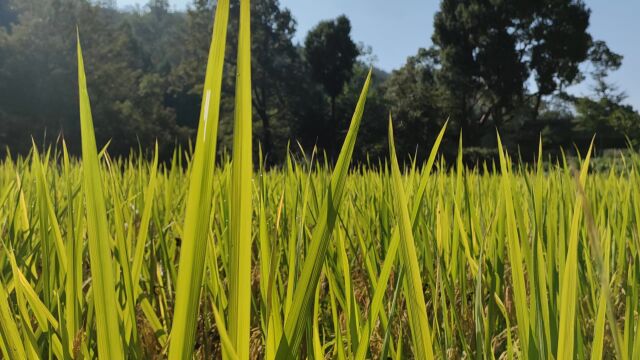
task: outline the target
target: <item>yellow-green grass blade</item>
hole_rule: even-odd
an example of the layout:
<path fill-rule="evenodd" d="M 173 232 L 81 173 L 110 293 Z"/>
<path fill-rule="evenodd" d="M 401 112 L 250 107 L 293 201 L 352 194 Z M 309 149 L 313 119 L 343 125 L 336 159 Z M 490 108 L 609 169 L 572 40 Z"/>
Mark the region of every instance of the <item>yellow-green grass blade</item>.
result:
<path fill-rule="evenodd" d="M 314 191 L 314 188 L 311 179 L 312 172 L 310 171 L 306 178 L 302 199 L 302 213 L 299 221 L 300 227 L 304 227 L 309 207 L 309 193 Z M 285 301 L 284 302 L 284 306 L 285 322 L 293 301 L 294 287 L 296 271 L 290 271 L 288 276 Z M 296 249 L 296 241 L 298 238 L 303 239 L 302 230 L 298 235 L 292 233 L 288 240 L 288 250 L 289 254 L 295 253 Z M 296 269 L 296 256 L 288 256 L 288 264 L 290 269 Z M 290 155 L 287 159 L 287 163 L 290 174 L 293 174 L 293 166 L 291 162 L 291 158 Z M 311 157 L 311 161 L 315 160 L 316 152 L 315 147 Z M 278 334 L 277 338 L 279 341 L 281 334 L 281 330 Z"/>
<path fill-rule="evenodd" d="M 240 0 L 240 24 L 238 44 L 236 88 L 235 116 L 231 181 L 230 243 L 229 248 L 230 255 L 229 270 L 229 296 L 228 321 L 230 336 L 239 359 L 249 359 L 249 348 L 251 317 L 251 293 L 252 215 L 252 126 L 251 69 L 250 5 L 250 0 Z"/>
<path fill-rule="evenodd" d="M 30 320 L 31 316 L 27 308 L 26 299 L 17 287 L 15 289 L 18 311 L 20 315 L 19 321 L 22 338 L 25 339 L 24 344 L 28 359 L 32 359 L 34 360 L 39 359 L 39 354 L 36 335 L 33 329 L 33 325 Z"/>
<path fill-rule="evenodd" d="M 366 357 L 373 328 L 380 312 L 384 295 L 386 292 L 386 285 L 389 280 L 400 240 L 398 229 L 395 227 L 392 233 L 391 240 L 386 252 L 386 256 L 376 284 L 369 311 L 369 315 L 366 322 L 361 329 L 362 336 L 357 348 L 355 359 L 363 359 Z M 414 230 L 417 224 L 418 215 L 426 189 L 428 180 L 443 137 L 447 127 L 448 122 L 445 122 L 434 142 L 423 172 L 414 202 L 411 220 Z"/>
<path fill-rule="evenodd" d="M 401 266 L 397 273 L 397 277 L 392 298 L 391 305 L 389 312 L 389 324 L 393 323 L 395 317 L 397 312 L 396 309 L 398 305 L 398 300 L 400 291 L 402 287 L 401 285 L 404 281 L 404 268 Z M 392 354 L 392 358 L 398 357 L 393 354 L 399 354 L 401 349 L 398 349 L 398 351 L 394 352 L 393 345 L 394 345 L 391 339 L 391 335 L 392 327 L 388 326 L 384 337 L 380 359 L 388 359 L 387 355 L 390 350 Z"/>
<path fill-rule="evenodd" d="M 121 335 L 121 320 L 115 295 L 115 285 L 111 247 L 112 242 L 109 232 L 105 202 L 101 181 L 101 176 L 90 105 L 79 34 L 77 40 L 78 75 L 83 164 L 83 185 L 86 203 L 86 213 L 91 275 L 97 334 L 98 356 L 104 359 L 124 359 L 124 353 Z"/>
<path fill-rule="evenodd" d="M 397 344 L 396 346 L 397 350 L 395 359 L 399 360 L 403 359 L 403 346 L 404 342 L 403 339 L 403 335 L 402 328 L 400 328 L 400 331 L 397 338 Z"/>
<path fill-rule="evenodd" d="M 397 226 L 392 232 L 391 241 L 386 251 L 386 256 L 378 280 L 374 283 L 376 284 L 369 311 L 369 316 L 361 331 L 362 336 L 355 355 L 355 359 L 364 359 L 367 354 L 371 334 L 379 313 L 381 317 L 385 314 L 380 312 L 383 298 L 386 291 L 386 285 L 389 280 L 400 240 Z M 411 221 L 415 230 L 417 224 L 419 209 L 420 209 L 430 173 L 442 139 L 448 123 L 445 123 L 437 137 L 433 145 L 424 170 L 416 196 L 414 198 L 414 202 Z M 388 326 L 386 336 L 390 335 L 390 329 Z"/>
<path fill-rule="evenodd" d="M 43 291 L 42 296 L 44 303 L 40 303 L 47 313 L 49 307 L 53 308 L 53 302 L 57 300 L 54 292 L 57 283 L 62 281 L 66 272 L 67 262 L 62 237 L 49 191 L 46 176 L 46 168 L 49 163 L 48 154 L 45 154 L 44 163 L 40 159 L 38 150 L 32 139 L 32 169 L 36 179 L 36 202 L 38 210 L 40 238 L 42 273 L 40 280 L 43 285 Z M 42 314 L 41 309 L 35 306 L 32 301 L 35 297 L 39 303 L 38 297 L 33 289 L 27 298 L 34 311 L 36 318 L 41 319 L 38 315 Z M 40 329 L 46 333 L 47 342 L 53 345 L 53 337 L 46 322 L 40 322 Z M 35 353 L 35 335 L 24 336 L 33 341 L 29 341 L 28 352 Z M 31 332 L 31 325 L 23 319 L 23 323 L 28 324 L 22 328 L 27 333 Z M 27 315 L 26 306 L 23 301 L 18 301 L 19 305 L 24 308 L 23 312 Z M 29 282 L 25 280 L 24 287 L 30 287 Z M 18 267 L 14 267 L 14 279 L 18 278 L 15 271 Z M 21 290 L 22 286 L 16 286 L 17 293 Z M 22 295 L 17 298 L 23 300 Z M 22 294 L 27 293 L 25 289 Z"/>
<path fill-rule="evenodd" d="M 75 198 L 73 191 L 73 178 L 71 177 L 72 169 L 66 143 L 63 139 L 62 147 L 63 149 L 63 177 L 65 184 L 67 206 L 66 237 L 66 251 L 68 262 L 67 272 L 65 280 L 65 328 L 67 339 L 67 346 L 72 353 L 74 340 L 81 326 L 82 302 L 82 264 L 83 242 L 79 241 L 81 222 L 74 222 Z M 80 213 L 78 210 L 78 217 Z"/>
<path fill-rule="evenodd" d="M 505 330 L 507 334 L 507 353 L 509 357 L 509 360 L 514 360 L 514 347 L 512 339 L 511 330 L 511 326 L 508 312 L 504 304 L 498 295 L 494 293 L 494 300 L 505 320 L 507 325 Z"/>
<path fill-rule="evenodd" d="M 167 332 L 165 328 L 156 314 L 152 306 L 147 298 L 142 298 L 139 303 L 140 308 L 149 323 L 151 328 L 154 332 L 161 347 L 165 348 L 168 340 Z"/>
<path fill-rule="evenodd" d="M 144 251 L 147 241 L 150 219 L 151 221 L 151 214 L 157 181 L 158 153 L 158 145 L 156 141 L 154 157 L 151 167 L 151 171 L 146 189 L 144 195 L 144 206 L 138 234 L 136 238 L 136 242 L 131 273 L 134 290 L 134 295 L 137 299 L 140 293 L 140 288 L 139 283 L 144 257 Z"/>
<path fill-rule="evenodd" d="M 344 241 L 344 232 L 342 229 L 338 229 L 336 235 L 336 247 L 335 251 L 337 256 L 336 263 L 336 273 L 342 275 L 342 281 L 343 297 L 342 301 L 343 313 L 345 319 L 347 331 L 345 333 L 346 347 L 351 351 L 353 346 L 357 345 L 359 327 L 355 325 L 356 321 L 355 317 L 356 309 L 354 309 L 353 290 L 350 271 Z"/>
<path fill-rule="evenodd" d="M 26 203 L 23 189 L 22 188 L 22 181 L 20 175 L 16 170 L 16 184 L 19 191 L 19 214 L 15 217 L 16 227 L 17 231 L 27 231 L 30 229 L 30 225 Z"/>
<path fill-rule="evenodd" d="M 542 241 L 538 239 L 536 246 L 536 255 L 538 275 L 538 291 L 540 300 L 539 305 L 541 308 L 541 319 L 544 330 L 545 328 L 544 335 L 545 355 L 550 358 L 552 355 L 550 315 L 549 307 L 548 305 L 549 297 L 547 289 L 548 280 L 546 271 L 547 267 L 545 263 L 545 256 L 542 245 Z"/>
<path fill-rule="evenodd" d="M 35 290 L 23 274 L 18 268 L 14 254 L 10 252 L 9 257 L 14 279 L 14 285 L 23 322 L 23 332 L 29 335 L 24 336 L 29 339 L 28 348 L 31 354 L 30 358 L 37 359 L 36 340 L 31 326 L 29 313 L 27 309 L 27 303 L 28 303 L 39 327 L 37 333 L 44 332 L 48 334 L 47 340 L 51 346 L 50 350 L 59 358 L 63 357 L 62 345 L 58 336 L 59 326 L 58 322 L 39 298 Z"/>
<path fill-rule="evenodd" d="M 417 224 L 416 220 L 419 212 L 421 208 L 422 204 L 423 197 L 428 183 L 429 176 L 433 167 L 439 148 L 446 131 L 448 124 L 448 119 L 441 129 L 433 145 L 425 166 L 416 195 L 416 199 L 414 202 L 411 214 L 412 218 L 412 223 L 415 229 L 416 224 Z"/>
<path fill-rule="evenodd" d="M 528 351 L 529 336 L 530 328 L 529 309 L 527 305 L 527 296 L 523 263 L 524 259 L 522 254 L 520 240 L 518 233 L 517 223 L 513 200 L 514 192 L 511 171 L 510 161 L 504 151 L 501 140 L 499 135 L 497 135 L 500 164 L 502 171 L 502 190 L 505 198 L 507 245 L 508 260 L 511 265 L 511 270 L 512 286 L 515 297 L 516 318 L 518 327 L 519 338 L 523 356 L 527 357 Z"/>
<path fill-rule="evenodd" d="M 126 299 L 123 308 L 123 317 L 124 331 L 123 336 L 126 343 L 133 344 L 137 344 L 138 340 L 135 311 L 135 304 L 136 300 L 133 294 L 133 289 L 129 259 L 129 251 L 126 242 L 126 236 L 124 235 L 125 223 L 123 212 L 123 207 L 125 202 L 122 198 L 122 193 L 116 171 L 115 166 L 109 156 L 105 153 L 105 160 L 111 176 L 111 197 L 114 205 L 112 211 L 116 230 L 115 232 L 117 253 L 120 266 L 118 270 L 122 272 L 116 276 L 123 279 Z"/>
<path fill-rule="evenodd" d="M 359 98 L 350 126 L 331 179 L 331 185 L 325 195 L 320 212 L 318 221 L 313 231 L 310 244 L 305 259 L 301 274 L 297 282 L 298 286 L 295 288 L 291 307 L 286 317 L 284 337 L 280 339 L 276 359 L 296 358 L 311 309 L 316 287 L 324 262 L 326 253 L 336 220 L 338 209 L 342 200 L 350 162 L 353 151 L 365 104 L 371 78 L 371 70 L 368 75 Z"/>
<path fill-rule="evenodd" d="M 324 266 L 325 272 L 329 289 L 328 289 L 330 300 L 330 304 L 333 324 L 334 326 L 335 337 L 334 352 L 333 357 L 339 360 L 343 360 L 347 359 L 343 345 L 343 341 L 341 323 L 339 320 L 338 311 L 338 306 L 336 303 L 337 287 L 336 280 L 331 272 L 326 265 L 325 268 Z"/>
<path fill-rule="evenodd" d="M 221 340 L 222 345 L 225 352 L 229 359 L 234 360 L 238 360 L 239 358 L 235 350 L 234 345 L 229 335 L 226 330 L 225 326 L 224 321 L 218 310 L 216 305 L 212 302 L 212 310 L 216 324 Z"/>
<path fill-rule="evenodd" d="M 399 232 L 395 230 L 392 236 L 390 245 L 387 249 L 385 258 L 374 293 L 371 303 L 367 320 L 361 331 L 362 336 L 359 343 L 355 356 L 355 360 L 362 360 L 366 357 L 370 342 L 370 338 L 381 308 L 382 308 L 382 302 L 387 290 L 388 283 L 395 260 L 400 240 Z"/>
<path fill-rule="evenodd" d="M 392 120 L 390 115 L 388 128 L 390 156 L 392 175 L 392 184 L 395 194 L 394 206 L 398 220 L 398 227 L 401 240 L 400 245 L 400 253 L 402 262 L 407 271 L 405 284 L 408 291 L 405 295 L 413 332 L 415 357 L 419 359 L 434 359 L 430 327 L 427 316 L 421 277 L 421 273 L 414 240 L 412 226 L 407 206 L 407 202 L 403 183 L 397 159 L 394 142 Z"/>
<path fill-rule="evenodd" d="M 607 231 L 604 247 L 602 275 L 600 294 L 598 302 L 597 313 L 594 325 L 594 337 L 592 345 L 591 359 L 602 359 L 603 357 L 605 332 L 605 324 L 609 293 L 608 289 L 609 273 L 609 265 L 611 237 L 611 233 Z"/>
<path fill-rule="evenodd" d="M 61 270 L 64 273 L 67 269 L 67 260 L 61 232 L 58 222 L 46 179 L 43 164 L 40 160 L 36 146 L 34 143 L 32 152 L 37 182 L 38 191 L 40 195 L 39 198 L 38 205 L 42 207 L 42 213 L 46 215 L 48 225 L 51 227 L 56 253 L 60 262 Z"/>
<path fill-rule="evenodd" d="M 315 359 L 323 359 L 325 358 L 323 349 L 320 337 L 319 322 L 319 315 L 320 307 L 319 303 L 321 286 L 321 282 L 319 282 L 315 293 L 312 324 L 313 328 L 313 355 Z"/>
<path fill-rule="evenodd" d="M 188 359 L 192 356 L 195 339 L 196 322 L 202 281 L 213 193 L 214 170 L 222 78 L 229 8 L 229 0 L 220 0 L 217 4 L 213 29 L 213 35 L 208 59 L 195 152 L 192 160 L 184 223 L 176 289 L 176 294 L 169 352 L 169 359 Z"/>
<path fill-rule="evenodd" d="M 276 240 L 271 244 L 267 228 L 265 200 L 267 195 L 265 189 L 265 180 L 266 176 L 260 176 L 261 190 L 262 194 L 260 204 L 259 230 L 260 248 L 260 263 L 261 279 L 268 279 L 260 282 L 262 296 L 264 305 L 262 317 L 266 327 L 265 358 L 270 359 L 274 357 L 277 350 L 277 346 L 276 339 L 280 337 L 282 333 L 281 302 L 278 296 L 274 291 L 277 279 L 277 269 L 280 259 L 280 249 Z M 282 192 L 276 217 L 276 235 L 274 241 L 280 234 L 280 221 L 284 204 L 284 192 Z"/>
<path fill-rule="evenodd" d="M 13 316 L 13 312 L 10 307 L 9 302 L 9 297 L 1 278 L 0 281 L 0 346 L 2 350 L 3 357 L 12 360 L 16 360 L 27 359 L 27 357 L 22 339 L 19 333 L 17 325 Z"/>
<path fill-rule="evenodd" d="M 576 312 L 578 297 L 578 246 L 582 213 L 582 204 L 583 198 L 580 196 L 576 196 L 569 235 L 569 244 L 567 250 L 564 272 L 562 278 L 559 299 L 559 311 L 560 315 L 557 360 L 563 360 L 574 359 L 574 348 L 576 317 Z M 594 139 L 592 139 L 588 152 L 583 162 L 578 181 L 581 188 L 585 188 L 589 165 L 593 147 Z"/>

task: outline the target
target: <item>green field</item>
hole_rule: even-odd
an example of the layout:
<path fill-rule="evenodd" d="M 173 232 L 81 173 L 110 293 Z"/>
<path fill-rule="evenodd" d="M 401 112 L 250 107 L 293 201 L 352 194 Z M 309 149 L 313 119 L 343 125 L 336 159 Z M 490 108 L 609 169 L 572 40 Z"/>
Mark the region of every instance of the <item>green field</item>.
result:
<path fill-rule="evenodd" d="M 583 189 L 570 166 L 556 165 L 546 171 L 529 167 L 481 172 L 458 167 L 428 173 L 423 167 L 407 168 L 400 185 L 387 166 L 379 171 L 356 169 L 345 176 L 343 197 L 329 239 L 317 286 L 311 286 L 313 305 L 303 316 L 301 340 L 308 357 L 349 358 L 363 345 L 375 359 L 383 351 L 393 358 L 410 357 L 416 353 L 411 333 L 409 269 L 415 264 L 426 307 L 413 310 L 425 313 L 436 358 L 457 358 L 464 354 L 484 354 L 485 358 L 524 357 L 523 351 L 534 351 L 530 358 L 554 358 L 563 341 L 574 341 L 574 358 L 601 358 L 602 353 L 621 358 L 639 351 L 640 338 L 637 330 L 640 214 L 639 158 L 633 158 L 630 172 L 587 174 Z M 89 267 L 88 223 L 83 185 L 83 163 L 52 153 L 41 159 L 34 155 L 29 159 L 3 162 L 0 168 L 0 201 L 1 235 L 0 280 L 3 352 L 11 345 L 12 325 L 17 346 L 45 357 L 50 351 L 55 357 L 95 356 L 97 338 L 93 300 L 96 285 Z M 101 169 L 107 224 L 106 242 L 111 245 L 113 256 L 106 267 L 113 273 L 117 306 L 116 318 L 123 327 L 119 333 L 126 352 L 150 355 L 165 352 L 172 323 L 189 177 L 194 169 L 183 170 L 177 163 L 165 167 L 134 159 L 111 162 L 104 158 Z M 332 171 L 308 156 L 307 160 L 292 161 L 282 170 L 255 173 L 252 181 L 251 236 L 251 279 L 251 353 L 263 356 L 273 333 L 280 336 L 297 289 L 309 285 L 299 280 L 318 226 L 323 225 L 322 214 Z M 195 352 L 207 359 L 222 349 L 213 311 L 228 312 L 229 303 L 232 208 L 232 167 L 228 162 L 213 175 L 212 211 L 206 239 L 205 273 L 195 329 Z M 414 238 L 416 263 L 407 263 L 399 249 Z M 401 202 L 397 186 L 403 186 L 406 202 Z M 397 230 L 408 222 L 411 235 Z"/>
<path fill-rule="evenodd" d="M 216 164 L 216 143 L 228 1 L 219 0 L 195 151 L 176 152 L 171 163 L 160 164 L 141 155 L 116 160 L 96 146 L 82 55 L 78 46 L 82 159 L 69 157 L 64 144 L 42 152 L 35 145 L 29 156 L 3 160 L 0 164 L 0 350 L 4 359 L 132 358 L 319 359 L 411 358 L 420 359 L 630 359 L 640 353 L 639 311 L 640 307 L 640 155 L 630 152 L 607 171 L 590 171 L 591 149 L 574 161 L 545 162 L 542 150 L 537 162 L 527 165 L 514 162 L 499 144 L 500 161 L 469 169 L 462 164 L 463 143 L 456 162 L 447 164 L 437 155 L 444 128 L 424 164 L 397 162 L 393 136 L 393 120 L 389 120 L 389 160 L 375 169 L 351 165 L 370 80 L 366 82 L 335 166 L 319 160 L 317 152 L 293 151 L 282 167 L 263 171 L 262 159 L 252 147 L 248 0 L 241 3 L 233 153 Z"/>

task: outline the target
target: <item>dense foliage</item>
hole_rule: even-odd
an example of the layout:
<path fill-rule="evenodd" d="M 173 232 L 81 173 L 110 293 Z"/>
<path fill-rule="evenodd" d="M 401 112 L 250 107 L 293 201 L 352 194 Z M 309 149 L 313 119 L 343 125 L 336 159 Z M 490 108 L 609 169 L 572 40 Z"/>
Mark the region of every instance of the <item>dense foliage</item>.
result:
<path fill-rule="evenodd" d="M 621 65 L 622 57 L 609 49 L 605 42 L 594 40 L 588 30 L 590 10 L 578 0 L 544 1 L 442 1 L 434 22 L 433 46 L 419 50 L 400 68 L 389 74 L 375 68 L 361 139 L 363 145 L 355 154 L 355 161 L 376 161 L 386 156 L 386 120 L 390 111 L 397 120 L 399 136 L 404 140 L 397 146 L 401 160 L 415 154 L 423 159 L 437 129 L 449 118 L 451 123 L 443 145 L 445 154 L 455 154 L 459 132 L 470 148 L 496 148 L 495 127 L 499 128 L 508 147 L 518 147 L 527 161 L 533 159 L 539 134 L 543 133 L 546 147 L 556 153 L 560 146 L 571 151 L 575 142 L 584 149 L 594 131 L 608 135 L 597 140 L 600 147 L 626 147 L 625 133 L 634 139 L 640 131 L 637 111 L 624 103 L 624 94 L 607 81 L 607 74 Z M 161 160 L 169 160 L 176 143 L 186 148 L 194 138 L 204 78 L 202 65 L 207 56 L 215 1 L 193 0 L 186 11 L 173 11 L 168 0 L 151 0 L 143 7 L 124 10 L 113 8 L 113 1 L 66 0 L 0 0 L 0 148 L 24 154 L 30 149 L 32 136 L 38 144 L 51 144 L 62 134 L 73 154 L 80 152 L 75 91 L 66 85 L 74 81 L 75 71 L 73 35 L 77 24 L 84 35 L 90 89 L 100 101 L 94 107 L 97 141 L 101 146 L 110 141 L 109 150 L 114 155 L 124 155 L 139 148 L 150 149 L 157 138 Z M 282 164 L 287 148 L 301 145 L 308 151 L 315 145 L 335 161 L 339 140 L 346 132 L 348 119 L 370 62 L 366 46 L 352 39 L 350 21 L 344 16 L 321 22 L 309 32 L 301 43 L 294 41 L 297 29 L 295 15 L 274 0 L 255 1 L 252 5 L 252 86 L 256 152 L 260 143 L 269 165 Z M 218 153 L 230 149 L 233 114 L 234 85 L 236 41 L 229 41 L 226 53 Z M 591 76 L 596 82 L 592 97 L 571 97 L 566 92 L 567 87 Z M 238 0 L 230 1 L 229 39 L 238 38 Z"/>
<path fill-rule="evenodd" d="M 639 311 L 640 237 L 640 156 L 631 149 L 610 171 L 592 172 L 594 144 L 578 157 L 545 162 L 540 139 L 534 165 L 513 161 L 497 135 L 498 160 L 472 169 L 463 164 L 464 142 L 460 139 L 456 160 L 449 163 L 438 154 L 448 123 L 437 134 L 427 160 L 400 167 L 396 150 L 393 119 L 389 116 L 386 131 L 388 155 L 375 170 L 368 166 L 351 166 L 371 89 L 373 70 L 366 77 L 334 165 L 319 160 L 317 149 L 305 154 L 304 149 L 286 151 L 283 167 L 267 169 L 261 150 L 254 169 L 251 9 L 249 0 L 242 0 L 235 13 L 228 0 L 219 0 L 206 65 L 197 134 L 192 151 L 174 151 L 168 164 L 160 164 L 157 145 L 151 162 L 142 154 L 114 158 L 98 148 L 86 73 L 99 71 L 85 64 L 79 32 L 76 37 L 78 107 L 82 159 L 70 156 L 65 141 L 43 151 L 35 143 L 27 156 L 7 157 L 0 163 L 0 352 L 5 359 L 76 358 L 125 359 L 171 358 L 274 359 L 456 358 L 565 359 L 631 358 L 640 351 Z M 237 22 L 232 156 L 215 163 L 224 79 L 229 22 Z M 422 73 L 419 57 L 413 67 Z"/>
<path fill-rule="evenodd" d="M 403 179 L 409 210 L 416 208 L 421 181 L 427 186 L 414 220 L 413 233 L 435 351 L 439 358 L 460 358 L 465 354 L 485 354 L 491 359 L 532 350 L 531 359 L 550 358 L 558 351 L 563 276 L 573 265 L 577 284 L 575 322 L 576 358 L 585 358 L 604 350 L 605 354 L 637 353 L 640 342 L 636 312 L 640 311 L 638 297 L 640 198 L 639 158 L 635 155 L 627 159 L 624 170 L 589 174 L 584 184 L 584 205 L 575 207 L 582 194 L 571 165 L 555 164 L 546 169 L 515 166 L 510 172 L 489 166 L 487 173 L 437 162 L 432 176 L 420 167 L 406 169 Z M 36 353 L 67 351 L 74 355 L 94 353 L 97 339 L 93 322 L 92 288 L 84 214 L 83 163 L 72 159 L 66 164 L 55 151 L 46 156 L 4 161 L 0 166 L 0 230 L 3 241 L 0 250 L 0 283 L 25 345 L 33 335 Z M 391 356 L 413 354 L 407 303 L 400 285 L 407 272 L 399 260 L 388 260 L 398 218 L 392 206 L 397 197 L 387 165 L 378 172 L 358 168 L 346 177 L 344 197 L 314 300 L 317 323 L 308 322 L 307 355 L 316 350 L 332 358 L 354 351 L 365 338 L 361 330 L 370 319 L 374 293 L 384 288 L 379 320 L 371 325 L 370 356 L 377 359 L 384 350 Z M 189 173 L 180 166 L 158 166 L 135 157 L 101 165 L 108 218 L 108 232 L 113 239 L 116 294 L 123 311 L 132 305 L 137 328 L 128 330 L 127 351 L 148 357 L 166 352 L 174 309 L 178 260 L 183 244 L 183 222 Z M 253 220 L 251 351 L 257 359 L 265 355 L 268 313 L 286 314 L 311 241 L 310 232 L 317 226 L 330 177 L 330 169 L 307 156 L 285 159 L 289 166 L 277 171 L 257 171 L 253 192 Z M 226 310 L 229 269 L 231 167 L 226 161 L 213 177 L 212 212 L 204 269 L 206 274 L 195 331 L 195 351 L 203 358 L 217 358 L 222 346 L 214 314 Z M 128 263 L 139 265 L 136 301 L 128 306 L 126 267 Z M 522 251 L 517 261 L 523 272 L 515 273 L 510 250 L 514 245 Z M 520 330 L 525 320 L 530 337 L 527 351 Z M 516 274 L 525 287 L 526 298 L 518 297 Z M 272 301 L 267 300 L 269 274 L 274 274 Z M 381 272 L 390 261 L 389 281 L 380 283 Z M 621 347 L 617 350 L 610 320 L 616 325 Z M 69 297 L 69 276 L 76 286 L 76 295 Z M 275 274 L 270 269 L 266 259 L 275 259 Z M 602 281 L 609 283 L 610 297 L 606 297 Z M 575 252 L 572 265 L 567 261 L 570 250 Z M 579 244 L 576 249 L 569 245 L 574 236 Z"/>

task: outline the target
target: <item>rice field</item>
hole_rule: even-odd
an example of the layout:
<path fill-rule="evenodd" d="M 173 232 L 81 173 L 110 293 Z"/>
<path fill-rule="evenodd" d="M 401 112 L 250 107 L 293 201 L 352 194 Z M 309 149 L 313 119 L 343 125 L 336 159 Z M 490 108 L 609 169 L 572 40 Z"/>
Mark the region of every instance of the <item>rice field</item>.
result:
<path fill-rule="evenodd" d="M 79 37 L 78 62 L 82 159 L 69 156 L 64 143 L 44 150 L 34 146 L 29 156 L 4 159 L 0 164 L 0 351 L 5 359 L 163 359 L 464 359 L 632 359 L 640 353 L 639 309 L 640 257 L 640 155 L 633 153 L 620 159 L 625 166 L 599 172 L 590 171 L 592 148 L 575 160 L 545 161 L 543 149 L 534 165 L 514 162 L 499 144 L 500 162 L 468 168 L 462 164 L 463 143 L 456 163 L 448 164 L 437 155 L 444 127 L 424 164 L 398 162 L 394 149 L 393 120 L 389 119 L 389 159 L 377 169 L 351 165 L 371 77 L 367 78 L 336 164 L 319 161 L 316 151 L 292 153 L 281 168 L 266 170 L 252 148 L 249 1 L 241 1 L 233 154 L 216 163 L 216 141 L 229 0 L 218 0 L 195 151 L 176 151 L 170 164 L 139 156 L 115 159 L 96 144 Z"/>

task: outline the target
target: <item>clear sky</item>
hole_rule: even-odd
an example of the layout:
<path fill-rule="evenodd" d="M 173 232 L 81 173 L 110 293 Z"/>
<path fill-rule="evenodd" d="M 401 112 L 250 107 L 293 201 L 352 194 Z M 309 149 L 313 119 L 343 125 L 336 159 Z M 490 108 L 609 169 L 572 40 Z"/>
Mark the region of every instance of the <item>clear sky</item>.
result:
<path fill-rule="evenodd" d="M 419 47 L 428 47 L 431 43 L 433 16 L 438 7 L 439 0 L 280 0 L 281 5 L 289 8 L 298 22 L 297 41 L 302 41 L 308 30 L 321 20 L 333 18 L 341 14 L 346 14 L 352 22 L 352 34 L 355 41 L 371 46 L 374 54 L 377 58 L 376 66 L 388 71 L 400 67 L 408 56 L 415 54 Z M 627 102 L 640 109 L 640 66 L 640 42 L 635 36 L 640 37 L 640 0 L 585 0 L 586 4 L 592 9 L 590 32 L 595 39 L 605 40 L 614 51 L 624 55 L 623 67 L 609 78 L 629 95 Z M 590 90 L 588 82 L 573 88 L 575 94 L 588 94 Z M 120 7 L 146 3 L 146 0 L 117 0 Z M 192 0 L 169 0 L 173 7 L 181 9 Z"/>

